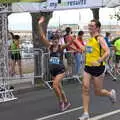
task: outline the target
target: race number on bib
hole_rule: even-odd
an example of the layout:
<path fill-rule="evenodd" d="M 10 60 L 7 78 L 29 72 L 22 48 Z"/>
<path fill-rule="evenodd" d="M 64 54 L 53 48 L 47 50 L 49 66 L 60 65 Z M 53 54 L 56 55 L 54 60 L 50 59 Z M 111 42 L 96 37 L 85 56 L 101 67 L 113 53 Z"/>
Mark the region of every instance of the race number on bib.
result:
<path fill-rule="evenodd" d="M 87 54 L 88 53 L 92 53 L 93 50 L 91 46 L 87 46 L 86 49 Z"/>
<path fill-rule="evenodd" d="M 49 61 L 51 64 L 59 64 L 60 63 L 60 59 L 57 57 L 51 57 Z"/>

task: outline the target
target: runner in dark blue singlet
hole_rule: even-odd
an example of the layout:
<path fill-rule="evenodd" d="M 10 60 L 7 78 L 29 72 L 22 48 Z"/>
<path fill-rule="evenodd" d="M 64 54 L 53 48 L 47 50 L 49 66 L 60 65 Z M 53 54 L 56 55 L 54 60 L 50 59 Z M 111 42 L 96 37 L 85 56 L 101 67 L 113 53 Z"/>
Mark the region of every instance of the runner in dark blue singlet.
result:
<path fill-rule="evenodd" d="M 49 67 L 50 72 L 52 76 L 53 86 L 53 90 L 54 88 L 55 93 L 58 98 L 59 103 L 60 111 L 63 111 L 70 107 L 71 105 L 66 96 L 62 88 L 61 82 L 63 79 L 65 75 L 65 68 L 63 62 L 63 50 L 70 45 L 73 41 L 73 40 L 68 43 L 64 45 L 59 45 L 59 37 L 58 35 L 54 35 L 52 39 L 52 43 L 49 42 L 46 38 L 44 33 L 42 29 L 42 23 L 43 23 L 45 18 L 43 17 L 41 17 L 38 22 L 40 35 L 41 39 L 41 40 L 48 49 L 49 47 L 50 52 Z"/>

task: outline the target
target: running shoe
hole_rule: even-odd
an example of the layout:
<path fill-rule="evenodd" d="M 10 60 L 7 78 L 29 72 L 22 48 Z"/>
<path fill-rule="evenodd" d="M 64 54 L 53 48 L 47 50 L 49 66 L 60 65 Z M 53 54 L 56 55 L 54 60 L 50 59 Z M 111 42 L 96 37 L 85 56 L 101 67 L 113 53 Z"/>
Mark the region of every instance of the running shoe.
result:
<path fill-rule="evenodd" d="M 111 91 L 110 99 L 113 104 L 116 103 L 117 99 L 116 96 L 116 92 L 113 88 Z"/>
<path fill-rule="evenodd" d="M 64 102 L 59 102 L 59 107 L 61 112 L 64 111 Z"/>
<path fill-rule="evenodd" d="M 66 109 L 70 108 L 71 105 L 70 102 L 66 102 L 65 104 L 64 102 L 64 110 L 68 110 Z"/>
<path fill-rule="evenodd" d="M 77 119 L 78 120 L 89 120 L 89 114 L 83 114 L 82 116 Z"/>

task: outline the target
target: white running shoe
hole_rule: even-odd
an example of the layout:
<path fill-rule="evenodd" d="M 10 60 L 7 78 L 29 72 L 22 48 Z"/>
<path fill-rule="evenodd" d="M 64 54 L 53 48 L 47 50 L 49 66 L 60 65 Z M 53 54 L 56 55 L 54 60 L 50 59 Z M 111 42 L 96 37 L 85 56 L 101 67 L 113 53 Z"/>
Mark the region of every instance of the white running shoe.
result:
<path fill-rule="evenodd" d="M 77 119 L 78 120 L 89 120 L 89 114 L 83 114 L 82 116 Z"/>
<path fill-rule="evenodd" d="M 110 99 L 113 104 L 116 103 L 117 99 L 116 95 L 116 91 L 113 89 L 112 88 L 111 93 Z"/>

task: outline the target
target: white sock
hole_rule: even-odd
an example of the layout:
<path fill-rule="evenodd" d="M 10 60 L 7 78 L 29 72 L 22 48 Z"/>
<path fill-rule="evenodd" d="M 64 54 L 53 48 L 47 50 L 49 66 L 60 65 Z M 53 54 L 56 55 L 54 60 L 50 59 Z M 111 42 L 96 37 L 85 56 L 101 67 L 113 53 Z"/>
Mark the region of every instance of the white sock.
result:
<path fill-rule="evenodd" d="M 111 92 L 110 97 L 112 97 L 112 90 L 111 89 L 110 94 Z"/>
<path fill-rule="evenodd" d="M 85 115 L 89 115 L 89 113 L 88 112 L 84 112 Z"/>

